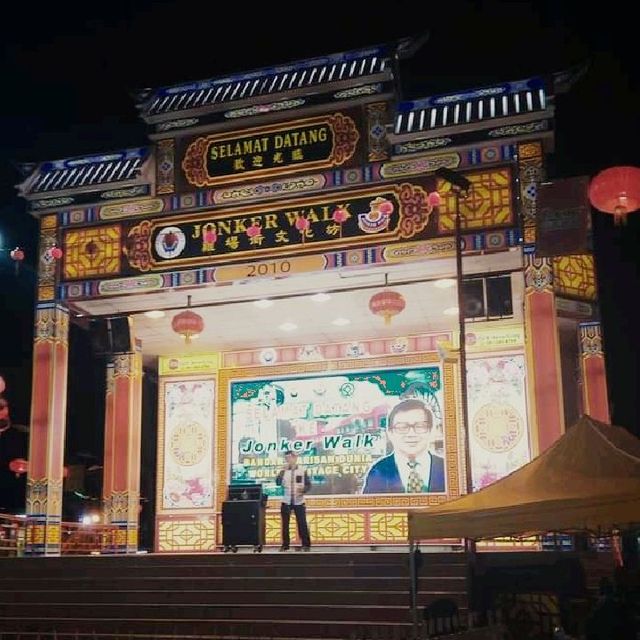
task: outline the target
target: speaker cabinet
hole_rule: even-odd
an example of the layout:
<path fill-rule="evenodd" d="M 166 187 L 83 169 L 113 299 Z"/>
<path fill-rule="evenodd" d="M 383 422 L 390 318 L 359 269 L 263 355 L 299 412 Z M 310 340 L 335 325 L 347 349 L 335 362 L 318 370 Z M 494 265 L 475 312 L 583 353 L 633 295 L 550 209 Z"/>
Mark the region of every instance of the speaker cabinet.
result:
<path fill-rule="evenodd" d="M 91 320 L 90 328 L 91 340 L 94 352 L 99 355 L 105 355 L 131 352 L 133 348 L 131 325 L 131 319 L 128 317 L 116 317 L 114 318 L 103 318 Z"/>
<path fill-rule="evenodd" d="M 223 546 L 232 546 L 249 545 L 258 546 L 264 545 L 265 535 L 265 524 L 264 509 L 260 500 L 243 500 L 239 501 L 225 501 L 222 505 Z"/>

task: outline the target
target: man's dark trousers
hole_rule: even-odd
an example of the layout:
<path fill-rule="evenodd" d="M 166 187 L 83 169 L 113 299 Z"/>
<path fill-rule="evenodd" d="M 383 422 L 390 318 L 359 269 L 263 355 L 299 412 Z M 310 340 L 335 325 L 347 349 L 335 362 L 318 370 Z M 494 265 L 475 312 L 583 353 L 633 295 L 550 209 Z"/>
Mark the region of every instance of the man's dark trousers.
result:
<path fill-rule="evenodd" d="M 295 514 L 298 533 L 303 547 L 311 547 L 309 532 L 306 517 L 306 508 L 305 504 L 297 505 L 292 505 L 285 503 L 281 503 L 282 535 L 282 546 L 286 548 L 290 547 L 290 539 L 289 528 L 291 512 L 293 510 Z"/>

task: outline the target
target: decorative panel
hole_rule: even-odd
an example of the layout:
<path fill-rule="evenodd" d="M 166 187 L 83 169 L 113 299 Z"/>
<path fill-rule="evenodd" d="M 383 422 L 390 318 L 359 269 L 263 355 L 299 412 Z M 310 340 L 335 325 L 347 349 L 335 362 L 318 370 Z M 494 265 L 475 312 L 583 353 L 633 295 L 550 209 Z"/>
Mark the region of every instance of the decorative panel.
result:
<path fill-rule="evenodd" d="M 121 230 L 119 225 L 95 227 L 69 231 L 64 235 L 64 255 L 63 278 L 68 279 L 76 279 L 118 274 L 120 270 L 121 258 Z"/>
<path fill-rule="evenodd" d="M 587 300 L 595 300 L 597 295 L 596 288 L 596 280 L 593 254 L 583 254 L 579 255 L 561 256 L 553 259 L 554 288 L 557 294 Z"/>
<path fill-rule="evenodd" d="M 202 518 L 200 519 L 184 519 L 158 520 L 157 525 L 157 551 L 166 553 L 199 552 L 215 551 L 216 533 L 214 519 Z"/>
<path fill-rule="evenodd" d="M 478 229 L 499 226 L 506 226 L 514 224 L 515 218 L 511 168 L 504 168 L 479 171 L 465 172 L 464 176 L 472 183 L 472 187 L 466 197 L 460 197 L 459 203 L 461 218 L 461 226 L 463 230 Z M 453 233 L 455 229 L 456 195 L 449 183 L 438 178 L 437 189 L 441 196 L 442 201 L 439 207 L 438 229 L 439 233 Z"/>

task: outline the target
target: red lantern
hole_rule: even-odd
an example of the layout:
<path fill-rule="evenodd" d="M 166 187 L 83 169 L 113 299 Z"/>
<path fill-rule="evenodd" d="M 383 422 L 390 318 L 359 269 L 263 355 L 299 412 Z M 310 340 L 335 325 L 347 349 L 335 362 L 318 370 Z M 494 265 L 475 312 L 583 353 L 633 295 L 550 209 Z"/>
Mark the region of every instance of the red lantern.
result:
<path fill-rule="evenodd" d="M 204 322 L 201 316 L 189 310 L 187 310 L 177 314 L 172 320 L 172 329 L 184 338 L 186 343 L 189 344 L 193 338 L 198 336 L 204 330 Z"/>
<path fill-rule="evenodd" d="M 56 246 L 54 246 L 49 250 L 49 254 L 53 259 L 58 260 L 63 256 L 63 250 Z"/>
<path fill-rule="evenodd" d="M 27 472 L 28 468 L 28 461 L 22 458 L 17 458 L 10 461 L 9 465 L 9 469 L 18 476 Z"/>
<path fill-rule="evenodd" d="M 599 210 L 613 215 L 615 224 L 625 223 L 628 214 L 640 209 L 640 168 L 628 166 L 621 166 L 607 169 L 602 171 L 593 178 L 589 186 L 588 196 L 593 207 Z"/>
<path fill-rule="evenodd" d="M 204 237 L 204 241 L 209 244 L 213 244 L 217 241 L 217 236 L 216 232 L 212 230 L 209 230 L 205 232 Z"/>
<path fill-rule="evenodd" d="M 333 221 L 339 224 L 343 223 L 348 219 L 349 215 L 346 209 L 340 207 L 335 209 L 332 215 Z"/>
<path fill-rule="evenodd" d="M 179 313 L 172 319 L 172 329 L 184 338 L 186 343 L 189 344 L 193 338 L 197 337 L 204 330 L 204 321 L 201 316 L 187 308 L 187 310 Z M 191 307 L 191 296 L 187 297 L 187 307 Z"/>
<path fill-rule="evenodd" d="M 16 276 L 18 275 L 21 262 L 23 261 L 25 256 L 24 251 L 19 247 L 15 247 L 10 253 L 10 257 L 15 263 L 15 270 Z"/>
<path fill-rule="evenodd" d="M 436 207 L 440 206 L 441 202 L 441 197 L 439 193 L 440 192 L 434 191 L 428 194 L 428 204 L 432 207 Z"/>
<path fill-rule="evenodd" d="M 298 217 L 295 222 L 295 228 L 299 231 L 301 235 L 302 243 L 304 244 L 306 236 L 306 232 L 310 226 L 310 222 L 307 218 L 303 217 Z"/>
<path fill-rule="evenodd" d="M 369 302 L 369 310 L 375 315 L 383 316 L 385 325 L 389 325 L 392 317 L 403 311 L 406 305 L 405 300 L 402 295 L 395 291 L 386 289 L 373 295 Z"/>
<path fill-rule="evenodd" d="M 254 238 L 261 235 L 262 231 L 260 225 L 256 224 L 253 224 L 247 228 L 246 232 L 248 237 L 250 238 Z"/>

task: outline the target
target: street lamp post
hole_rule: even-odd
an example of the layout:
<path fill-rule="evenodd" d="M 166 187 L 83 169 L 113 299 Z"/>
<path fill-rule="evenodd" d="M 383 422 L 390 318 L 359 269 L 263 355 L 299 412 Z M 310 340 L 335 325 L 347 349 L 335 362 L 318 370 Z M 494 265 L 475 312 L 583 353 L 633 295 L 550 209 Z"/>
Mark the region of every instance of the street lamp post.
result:
<path fill-rule="evenodd" d="M 462 239 L 460 203 L 461 198 L 466 198 L 472 186 L 471 182 L 463 175 L 455 171 L 443 167 L 436 171 L 436 176 L 450 184 L 455 198 L 455 222 L 456 272 L 459 332 L 460 374 L 461 399 L 464 442 L 465 481 L 467 494 L 472 493 L 473 489 L 473 483 L 471 463 L 468 406 L 467 371 L 466 360 L 466 330 L 463 287 Z M 467 582 L 470 600 L 474 601 L 475 583 L 476 546 L 474 540 L 466 538 L 464 543 L 468 558 L 467 571 Z"/>
<path fill-rule="evenodd" d="M 471 182 L 460 173 L 446 168 L 440 168 L 435 172 L 436 176 L 450 184 L 455 200 L 455 246 L 457 294 L 458 306 L 459 340 L 461 395 L 463 431 L 465 441 L 464 445 L 465 479 L 467 493 L 471 493 L 473 489 L 470 449 L 467 378 L 466 355 L 466 328 L 464 308 L 462 252 L 461 216 L 460 207 L 460 200 L 466 198 L 472 186 Z"/>
<path fill-rule="evenodd" d="M 464 305 L 464 298 L 462 288 L 463 277 L 462 264 L 462 245 L 460 199 L 466 197 L 471 188 L 472 183 L 460 173 L 443 167 L 435 171 L 435 175 L 450 185 L 455 197 L 455 218 L 456 274 L 458 309 L 460 356 L 460 371 L 462 416 L 464 439 L 465 480 L 467 493 L 471 493 L 473 489 L 470 455 L 467 394 L 466 349 L 466 339 Z M 413 614 L 413 623 L 414 637 L 418 637 L 418 624 L 419 626 L 417 599 L 419 568 L 419 548 L 412 539 L 410 545 L 410 576 L 411 606 Z M 473 585 L 473 580 L 475 560 L 475 542 L 469 539 L 465 539 L 465 548 L 469 553 L 468 578 L 469 584 Z"/>

